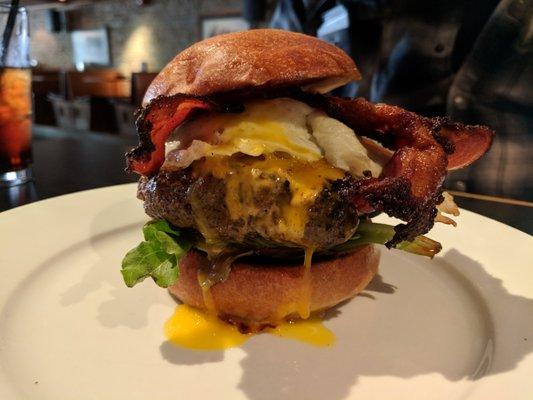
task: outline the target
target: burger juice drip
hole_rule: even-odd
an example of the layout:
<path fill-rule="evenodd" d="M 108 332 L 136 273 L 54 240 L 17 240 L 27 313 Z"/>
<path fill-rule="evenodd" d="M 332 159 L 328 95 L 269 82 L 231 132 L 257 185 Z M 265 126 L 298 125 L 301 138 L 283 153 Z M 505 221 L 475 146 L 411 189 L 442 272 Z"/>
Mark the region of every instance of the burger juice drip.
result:
<path fill-rule="evenodd" d="M 217 314 L 216 306 L 211 292 L 212 283 L 208 280 L 205 272 L 199 270 L 198 275 L 198 280 L 202 293 L 204 304 L 207 311 L 216 316 Z"/>
<path fill-rule="evenodd" d="M 210 257 L 211 261 L 207 268 L 201 268 L 198 272 L 197 278 L 202 292 L 203 300 L 206 309 L 213 314 L 218 314 L 211 289 L 214 285 L 224 282 L 230 273 L 231 267 L 234 261 L 239 258 L 244 256 L 251 255 L 253 251 L 244 251 L 241 249 L 233 249 L 229 247 L 225 248 L 213 243 L 212 245 L 203 245 L 203 250 L 207 252 Z"/>

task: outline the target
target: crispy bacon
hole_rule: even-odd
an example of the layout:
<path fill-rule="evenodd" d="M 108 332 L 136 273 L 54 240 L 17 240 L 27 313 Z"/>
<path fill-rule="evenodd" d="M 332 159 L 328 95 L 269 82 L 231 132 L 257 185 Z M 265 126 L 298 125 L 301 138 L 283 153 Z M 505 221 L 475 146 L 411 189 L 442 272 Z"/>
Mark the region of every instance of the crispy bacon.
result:
<path fill-rule="evenodd" d="M 438 142 L 443 139 L 453 146 L 452 151 L 448 153 L 448 170 L 453 170 L 464 167 L 474 162 L 487 152 L 491 145 L 495 133 L 488 127 L 480 125 L 466 125 L 459 123 L 452 122 L 447 118 L 434 118 L 429 120 L 432 125 L 432 129 Z"/>
<path fill-rule="evenodd" d="M 208 99 L 184 95 L 174 95 L 176 96 L 159 98 L 152 102 L 138 113 L 136 120 L 136 126 L 139 137 L 139 145 L 126 154 L 127 164 L 127 170 L 132 171 L 145 176 L 150 176 L 156 173 L 164 162 L 165 150 L 165 142 L 170 133 L 197 110 L 217 110 L 220 108 Z"/>
<path fill-rule="evenodd" d="M 489 149 L 494 132 L 483 126 L 467 126 L 451 122 L 444 118 L 429 119 L 395 106 L 371 103 L 361 98 L 349 99 L 305 93 L 296 89 L 273 93 L 263 93 L 261 97 L 291 97 L 323 110 L 330 116 L 341 121 L 350 127 L 358 134 L 378 141 L 393 152 L 380 177 L 362 179 L 354 183 L 353 179 L 344 180 L 336 183 L 352 201 L 359 214 L 385 212 L 406 222 L 396 227 L 396 235 L 387 245 L 392 246 L 403 240 L 412 240 L 418 235 L 425 233 L 432 227 L 437 213 L 436 206 L 442 201 L 441 188 L 447 169 L 455 169 L 469 164 L 477 159 Z M 164 147 L 166 138 L 180 124 L 199 110 L 230 112 L 241 110 L 244 101 L 257 95 L 247 93 L 210 99 L 184 95 L 156 99 L 140 113 L 136 123 L 140 138 L 140 145 L 127 154 L 129 169 L 145 176 L 155 175 L 164 161 Z"/>
<path fill-rule="evenodd" d="M 395 151 L 386 165 L 380 177 L 363 179 L 352 186 L 353 201 L 358 210 L 366 212 L 381 211 L 407 222 L 396 227 L 396 236 L 387 244 L 391 246 L 403 240 L 412 240 L 418 235 L 428 232 L 434 224 L 434 219 L 437 213 L 436 205 L 442 201 L 441 188 L 447 169 L 456 169 L 467 165 L 475 161 L 487 151 L 491 144 L 494 132 L 485 126 L 467 126 L 452 122 L 444 118 L 428 119 L 395 106 L 380 104 L 373 104 L 363 99 L 344 99 L 328 96 L 304 95 L 308 102 L 316 104 L 331 116 L 343 122 L 359 134 L 376 140 Z"/>
<path fill-rule="evenodd" d="M 413 240 L 417 235 L 427 232 L 433 225 L 433 220 L 436 214 L 435 206 L 441 201 L 441 186 L 446 175 L 447 159 L 445 148 L 435 139 L 430 121 L 398 107 L 381 104 L 373 104 L 361 98 L 355 99 L 345 99 L 328 96 L 314 96 L 307 101 L 314 103 L 331 116 L 341 121 L 353 129 L 357 133 L 377 140 L 395 151 L 379 178 L 368 178 L 358 181 L 351 189 L 353 201 L 357 209 L 365 213 L 376 211 L 383 211 L 390 215 L 404 220 L 408 224 L 396 226 L 396 235 L 387 245 L 391 246 L 403 240 Z"/>

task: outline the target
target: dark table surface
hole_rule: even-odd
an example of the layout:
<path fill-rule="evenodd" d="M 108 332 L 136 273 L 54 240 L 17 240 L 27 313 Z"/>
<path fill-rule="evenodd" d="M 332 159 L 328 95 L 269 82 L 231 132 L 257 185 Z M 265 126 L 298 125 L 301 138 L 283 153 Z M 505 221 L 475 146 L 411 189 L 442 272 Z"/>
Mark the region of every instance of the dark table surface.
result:
<path fill-rule="evenodd" d="M 33 169 L 35 178 L 33 182 L 9 188 L 0 188 L 0 211 L 47 198 L 78 191 L 136 181 L 138 176 L 124 172 L 125 164 L 124 153 L 138 142 L 134 136 L 120 136 L 79 131 L 66 132 L 56 128 L 40 126 L 35 126 L 34 131 L 34 139 L 33 143 L 34 161 Z M 468 194 L 454 193 L 456 203 L 462 208 L 476 212 L 512 226 L 529 234 L 533 234 L 533 204 L 498 198 Z"/>
<path fill-rule="evenodd" d="M 34 129 L 33 146 L 33 171 L 35 179 L 31 182 L 26 184 L 8 188 L 0 188 L 0 211 L 36 201 L 64 194 L 95 188 L 131 182 L 135 182 L 138 177 L 133 174 L 129 174 L 124 171 L 125 165 L 124 153 L 138 142 L 135 136 L 125 137 L 81 131 L 67 132 L 57 129 L 37 125 Z"/>

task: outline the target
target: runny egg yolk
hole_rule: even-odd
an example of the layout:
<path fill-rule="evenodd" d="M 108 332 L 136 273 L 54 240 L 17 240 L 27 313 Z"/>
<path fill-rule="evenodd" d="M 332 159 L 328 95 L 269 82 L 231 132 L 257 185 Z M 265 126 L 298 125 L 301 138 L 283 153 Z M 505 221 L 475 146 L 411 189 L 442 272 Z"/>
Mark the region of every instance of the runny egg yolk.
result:
<path fill-rule="evenodd" d="M 214 314 L 197 309 L 187 305 L 179 305 L 170 319 L 165 323 L 164 328 L 165 335 L 170 342 L 176 345 L 190 349 L 199 350 L 220 350 L 242 345 L 250 336 L 240 333 L 237 327 L 222 321 Z"/>
<path fill-rule="evenodd" d="M 333 345 L 335 342 L 335 336 L 329 329 L 324 326 L 320 318 L 316 317 L 312 317 L 304 320 L 298 320 L 294 322 L 286 322 L 275 327 L 267 330 L 268 333 L 284 338 L 292 339 L 319 347 L 327 347 Z"/>
<path fill-rule="evenodd" d="M 255 335 L 251 334 L 243 334 L 234 326 L 219 319 L 216 315 L 185 305 L 179 305 L 164 326 L 164 333 L 169 342 L 178 346 L 194 350 L 221 350 L 241 345 Z M 318 317 L 312 317 L 305 320 L 299 320 L 292 322 L 283 322 L 275 328 L 271 328 L 263 331 L 278 337 L 296 340 L 307 344 L 319 347 L 327 347 L 333 345 L 335 341 L 335 336 L 329 329 L 324 326 Z"/>

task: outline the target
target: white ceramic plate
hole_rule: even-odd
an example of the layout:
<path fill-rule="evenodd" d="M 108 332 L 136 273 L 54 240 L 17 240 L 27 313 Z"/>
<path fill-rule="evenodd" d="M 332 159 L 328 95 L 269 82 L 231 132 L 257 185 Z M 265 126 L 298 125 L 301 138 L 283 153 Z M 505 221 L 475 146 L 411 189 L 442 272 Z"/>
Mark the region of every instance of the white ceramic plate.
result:
<path fill-rule="evenodd" d="M 0 399 L 251 399 L 255 400 L 292 399 L 533 399 L 533 238 L 510 227 L 463 210 L 458 228 L 439 225 L 430 234 L 444 245 L 443 253 L 432 261 L 397 251 L 382 250 L 381 276 L 361 295 L 339 308 L 338 315 L 324 322 L 338 336 L 335 347 L 320 348 L 264 334 L 254 337 L 243 346 L 223 352 L 196 352 L 169 345 L 163 335 L 163 325 L 176 308 L 173 300 L 149 280 L 131 290 L 124 286 L 119 271 L 122 255 L 141 240 L 141 227 L 146 218 L 135 195 L 135 185 L 124 185 L 63 196 L 0 213 Z"/>

